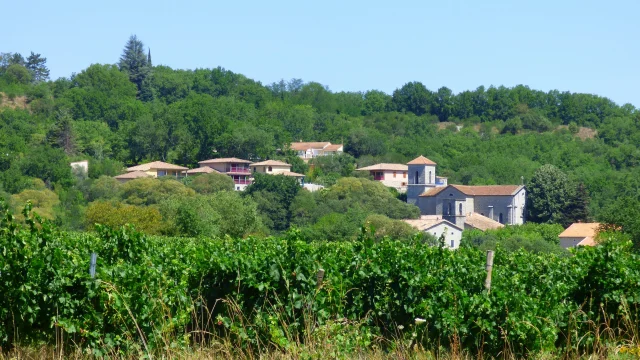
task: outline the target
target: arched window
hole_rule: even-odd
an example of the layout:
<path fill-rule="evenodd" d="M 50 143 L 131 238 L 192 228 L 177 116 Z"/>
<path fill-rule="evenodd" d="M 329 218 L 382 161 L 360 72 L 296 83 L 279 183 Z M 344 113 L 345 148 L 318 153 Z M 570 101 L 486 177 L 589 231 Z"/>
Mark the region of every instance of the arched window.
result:
<path fill-rule="evenodd" d="M 272 166 L 269 166 L 268 169 L 269 172 L 272 172 Z"/>
<path fill-rule="evenodd" d="M 416 170 L 415 175 L 414 184 L 418 184 L 419 182 L 419 172 L 417 171 Z"/>
<path fill-rule="evenodd" d="M 463 210 L 462 203 L 460 203 L 459 206 L 459 215 L 463 215 Z"/>
<path fill-rule="evenodd" d="M 429 171 L 429 182 L 431 185 L 432 181 L 432 173 L 433 172 Z"/>
<path fill-rule="evenodd" d="M 447 215 L 451 215 L 452 211 L 452 206 L 450 202 L 448 205 L 448 210 Z"/>
<path fill-rule="evenodd" d="M 501 212 L 499 215 L 499 222 L 502 223 L 503 223 L 503 215 Z"/>

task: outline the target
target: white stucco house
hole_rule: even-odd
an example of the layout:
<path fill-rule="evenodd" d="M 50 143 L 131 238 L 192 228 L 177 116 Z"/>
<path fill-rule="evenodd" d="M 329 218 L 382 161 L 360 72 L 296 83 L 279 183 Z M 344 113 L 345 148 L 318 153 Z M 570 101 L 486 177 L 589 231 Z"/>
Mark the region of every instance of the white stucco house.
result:
<path fill-rule="evenodd" d="M 436 175 L 436 163 L 422 156 L 421 156 L 408 163 L 408 170 L 409 182 L 407 186 L 407 202 L 419 206 L 422 215 L 434 215 L 439 216 L 461 228 L 473 227 L 466 217 L 473 217 L 476 223 L 480 222 L 491 227 L 491 222 L 486 219 L 502 224 L 512 225 L 523 224 L 525 219 L 526 188 L 522 185 L 486 185 L 480 186 L 458 185 L 448 185 L 446 180 L 438 182 Z"/>
<path fill-rule="evenodd" d="M 407 177 L 408 166 L 403 164 L 382 163 L 356 169 L 358 171 L 368 171 L 375 181 L 379 181 L 384 185 L 388 187 L 392 187 L 396 189 L 400 192 L 406 192 L 408 180 Z"/>
<path fill-rule="evenodd" d="M 306 162 L 313 158 L 320 156 L 335 155 L 343 152 L 343 144 L 332 144 L 329 142 L 295 142 L 290 144 L 290 149 L 296 152 L 300 158 L 301 158 Z"/>
<path fill-rule="evenodd" d="M 568 248 L 580 246 L 594 246 L 597 244 L 595 240 L 601 225 L 600 223 L 573 223 L 559 235 L 560 242 L 560 246 L 564 248 Z"/>
<path fill-rule="evenodd" d="M 436 216 L 424 216 L 419 219 L 407 219 L 403 221 L 420 231 L 430 234 L 437 238 L 444 237 L 444 245 L 451 249 L 455 249 L 459 248 L 462 236 L 463 228 L 460 227 L 448 221 Z"/>

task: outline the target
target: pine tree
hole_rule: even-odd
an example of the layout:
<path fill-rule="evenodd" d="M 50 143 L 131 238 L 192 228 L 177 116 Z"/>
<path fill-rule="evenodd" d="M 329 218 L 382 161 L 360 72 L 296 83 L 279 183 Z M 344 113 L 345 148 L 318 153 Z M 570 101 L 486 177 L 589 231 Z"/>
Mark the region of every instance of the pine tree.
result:
<path fill-rule="evenodd" d="M 132 35 L 129 39 L 124 49 L 119 62 L 119 69 L 127 73 L 131 82 L 133 82 L 138 87 L 138 96 L 140 97 L 143 92 L 143 85 L 150 74 L 150 68 L 149 63 L 150 57 L 145 56 L 144 51 L 144 44 L 138 39 L 136 35 Z"/>
<path fill-rule="evenodd" d="M 149 47 L 148 51 L 147 64 L 149 68 L 152 68 L 151 54 L 150 49 Z"/>
<path fill-rule="evenodd" d="M 563 225 L 566 226 L 576 222 L 589 222 L 589 207 L 590 199 L 585 186 L 583 183 L 579 183 L 571 197 L 564 212 L 564 218 Z"/>
<path fill-rule="evenodd" d="M 25 66 L 32 74 L 32 80 L 34 83 L 38 83 L 42 81 L 46 81 L 49 77 L 50 72 L 46 65 L 47 59 L 43 57 L 39 54 L 34 54 L 32 51 L 30 55 L 27 59 Z"/>
<path fill-rule="evenodd" d="M 71 156 L 75 151 L 75 138 L 72 127 L 72 120 L 71 116 L 67 110 L 63 109 L 56 114 L 56 124 L 49 134 L 50 142 L 53 146 L 63 149 L 66 154 Z"/>

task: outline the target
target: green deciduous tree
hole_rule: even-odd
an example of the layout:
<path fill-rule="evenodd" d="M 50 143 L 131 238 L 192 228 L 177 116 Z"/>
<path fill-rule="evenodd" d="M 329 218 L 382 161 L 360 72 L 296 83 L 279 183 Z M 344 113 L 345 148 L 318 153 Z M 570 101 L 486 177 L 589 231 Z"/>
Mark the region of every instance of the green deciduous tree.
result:
<path fill-rule="evenodd" d="M 540 167 L 534 174 L 527 186 L 528 195 L 527 202 L 528 220 L 540 223 L 565 223 L 565 218 L 564 212 L 572 200 L 574 190 L 566 174 L 556 167 L 548 164 Z"/>
<path fill-rule="evenodd" d="M 200 194 L 210 194 L 222 191 L 230 191 L 234 190 L 234 184 L 233 179 L 229 176 L 225 174 L 215 173 L 211 173 L 209 174 L 205 174 L 193 176 L 193 180 L 191 180 L 187 186 L 196 191 L 196 192 Z"/>

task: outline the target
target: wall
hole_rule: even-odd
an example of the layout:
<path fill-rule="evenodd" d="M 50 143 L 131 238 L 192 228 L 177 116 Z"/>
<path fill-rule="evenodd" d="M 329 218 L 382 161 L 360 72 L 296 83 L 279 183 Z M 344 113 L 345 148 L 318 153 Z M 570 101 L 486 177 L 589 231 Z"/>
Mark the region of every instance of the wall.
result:
<path fill-rule="evenodd" d="M 567 249 L 565 248 L 575 247 L 581 241 L 585 239 L 585 237 L 573 237 L 569 238 L 560 238 L 560 245 L 561 247 Z"/>
<path fill-rule="evenodd" d="M 490 217 L 489 207 L 490 205 L 494 206 L 493 214 L 493 218 L 495 221 L 499 221 L 499 214 L 503 213 L 503 223 L 508 224 L 523 224 L 525 220 L 524 215 L 524 210 L 526 195 L 525 189 L 523 189 L 514 196 L 475 196 L 475 201 L 474 208 L 476 213 L 484 213 L 485 216 Z M 509 205 L 513 205 L 513 220 L 512 218 L 511 209 Z"/>
<path fill-rule="evenodd" d="M 424 231 L 438 238 L 446 231 L 445 236 L 445 246 L 453 249 L 457 249 L 460 245 L 462 235 L 462 231 L 458 229 L 453 227 L 449 224 L 445 223 L 441 223 L 437 225 Z M 453 247 L 450 245 L 453 239 Z"/>
<path fill-rule="evenodd" d="M 272 171 L 269 171 L 269 166 L 265 166 L 259 165 L 261 166 L 251 166 L 252 171 L 253 173 L 255 168 L 255 172 L 264 173 L 275 174 L 282 173 L 288 171 L 290 171 L 291 166 L 271 165 Z"/>
<path fill-rule="evenodd" d="M 406 174 L 406 171 L 395 171 L 396 175 L 394 179 L 394 171 L 390 170 L 383 170 L 383 180 L 381 181 L 385 186 L 390 187 L 397 188 L 395 189 L 406 191 L 407 184 L 409 179 L 402 174 Z M 376 171 L 372 171 L 370 172 L 372 175 L 377 172 L 381 172 L 378 170 Z"/>

